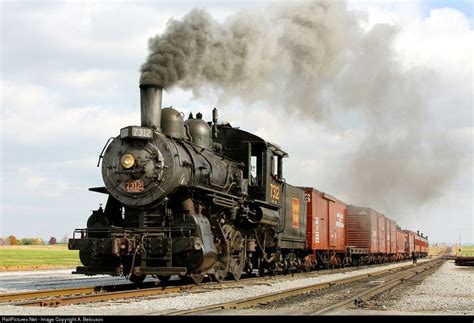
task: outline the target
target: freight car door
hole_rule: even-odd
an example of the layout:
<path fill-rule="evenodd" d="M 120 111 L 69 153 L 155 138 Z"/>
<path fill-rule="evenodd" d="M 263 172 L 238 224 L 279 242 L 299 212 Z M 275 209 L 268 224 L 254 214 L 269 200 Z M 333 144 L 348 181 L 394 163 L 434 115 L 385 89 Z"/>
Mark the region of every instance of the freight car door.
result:
<path fill-rule="evenodd" d="M 323 197 L 327 202 L 327 213 L 328 235 L 329 249 L 335 250 L 334 249 L 336 248 L 337 236 L 337 218 L 336 199 L 330 195 L 326 193 L 323 193 Z"/>
<path fill-rule="evenodd" d="M 378 216 L 378 240 L 379 238 L 378 245 L 378 252 L 381 253 L 385 253 L 386 251 L 386 245 L 385 220 L 386 222 L 385 217 L 384 215 L 379 213 Z"/>
<path fill-rule="evenodd" d="M 328 201 L 328 211 L 327 211 L 329 223 L 329 247 L 330 249 L 334 249 L 336 244 L 336 237 L 335 216 L 335 203 L 331 201 Z"/>
<path fill-rule="evenodd" d="M 391 240 L 391 247 L 390 251 L 392 254 L 396 254 L 397 252 L 397 234 L 396 223 L 394 220 L 390 220 L 391 226 L 391 234 L 390 232 Z"/>
<path fill-rule="evenodd" d="M 391 223 L 389 219 L 387 218 L 385 221 L 385 244 L 386 248 L 385 250 L 387 254 L 390 254 L 391 252 Z"/>
<path fill-rule="evenodd" d="M 337 233 L 336 226 L 337 222 L 337 218 L 336 211 L 335 202 L 333 201 L 328 200 L 328 207 L 329 227 L 329 245 L 330 249 L 336 249 Z"/>

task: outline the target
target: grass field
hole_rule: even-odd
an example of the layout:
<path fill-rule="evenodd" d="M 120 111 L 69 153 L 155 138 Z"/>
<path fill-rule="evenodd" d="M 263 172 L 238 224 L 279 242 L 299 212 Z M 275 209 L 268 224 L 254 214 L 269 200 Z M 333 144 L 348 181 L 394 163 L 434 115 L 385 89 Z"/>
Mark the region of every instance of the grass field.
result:
<path fill-rule="evenodd" d="M 428 250 L 428 254 L 431 255 L 440 255 L 446 253 L 446 250 L 447 248 L 443 246 L 429 246 Z"/>
<path fill-rule="evenodd" d="M 453 255 L 470 256 L 474 256 L 474 246 L 461 246 L 463 247 L 456 246 L 451 247 L 449 254 Z M 448 248 L 447 246 L 429 246 L 429 255 L 439 255 L 444 254 L 447 252 Z M 461 251 L 458 250 L 461 249 Z"/>
<path fill-rule="evenodd" d="M 78 251 L 74 250 L 67 250 L 67 245 L 59 245 L 45 246 L 40 245 L 36 246 L 0 246 L 0 271 L 24 269 L 40 269 L 60 267 L 74 267 L 80 265 Z"/>
<path fill-rule="evenodd" d="M 459 254 L 462 256 L 474 256 L 474 246 L 464 246 L 461 248 L 461 252 Z"/>

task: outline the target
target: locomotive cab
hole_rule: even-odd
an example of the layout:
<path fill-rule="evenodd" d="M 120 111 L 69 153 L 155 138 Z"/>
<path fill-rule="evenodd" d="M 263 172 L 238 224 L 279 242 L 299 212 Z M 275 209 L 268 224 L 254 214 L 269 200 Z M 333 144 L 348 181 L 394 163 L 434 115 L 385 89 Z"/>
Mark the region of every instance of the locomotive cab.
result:
<path fill-rule="evenodd" d="M 287 184 L 283 176 L 283 159 L 289 155 L 278 146 L 255 135 L 228 125 L 219 125 L 219 136 L 216 140 L 222 145 L 224 154 L 228 157 L 238 161 L 244 163 L 244 178 L 248 179 L 248 194 L 249 202 L 262 208 L 269 214 L 273 212 L 273 220 L 269 220 L 270 216 L 263 216 L 265 223 L 271 227 L 267 232 L 275 232 L 266 236 L 265 244 L 266 252 L 278 245 L 282 251 L 273 250 L 274 259 L 294 259 L 299 258 L 290 250 L 297 249 L 303 250 L 306 246 L 305 238 L 306 214 L 306 204 L 304 198 L 304 191 L 300 188 Z M 290 261 L 289 267 L 297 267 Z M 273 238 L 278 236 L 277 241 Z"/>
<path fill-rule="evenodd" d="M 218 125 L 219 136 L 213 140 L 222 147 L 222 153 L 227 157 L 231 159 L 244 164 L 244 179 L 248 181 L 248 194 L 250 199 L 268 202 L 279 208 L 279 199 L 272 198 L 272 188 L 274 198 L 276 195 L 276 187 L 280 187 L 285 181 L 283 177 L 283 158 L 289 157 L 287 153 L 283 151 L 280 147 L 246 131 L 226 125 Z"/>
<path fill-rule="evenodd" d="M 268 190 L 265 198 L 275 204 L 281 204 L 280 197 L 280 192 L 282 192 L 283 187 L 285 180 L 283 177 L 283 158 L 289 157 L 287 153 L 280 149 L 280 147 L 272 143 L 268 143 L 267 156 L 267 172 L 268 176 L 266 176 L 268 183 L 266 186 Z"/>

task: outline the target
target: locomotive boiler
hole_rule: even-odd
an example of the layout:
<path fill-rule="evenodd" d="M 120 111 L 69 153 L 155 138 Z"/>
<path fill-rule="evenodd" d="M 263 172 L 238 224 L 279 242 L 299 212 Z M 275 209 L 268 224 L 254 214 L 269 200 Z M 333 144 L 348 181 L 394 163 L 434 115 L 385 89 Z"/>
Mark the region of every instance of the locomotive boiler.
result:
<path fill-rule="evenodd" d="M 262 274 L 266 271 L 291 271 L 306 265 L 303 259 L 306 246 L 306 206 L 303 190 L 287 184 L 283 177 L 283 158 L 288 155 L 278 147 L 252 134 L 226 124 L 218 124 L 217 109 L 213 110 L 213 122 L 205 122 L 200 113 L 185 120 L 183 114 L 172 108 L 161 108 L 162 87 L 155 84 L 140 84 L 141 125 L 122 127 L 118 136 L 111 138 L 100 155 L 104 186 L 89 189 L 107 195 L 107 204 L 92 212 L 85 229 L 76 229 L 73 238 L 69 240 L 69 249 L 78 250 L 82 264 L 74 273 L 90 275 L 101 274 L 122 275 L 137 283 L 141 283 L 148 274 L 166 282 L 172 274 L 190 278 L 198 284 L 206 275 L 219 282 L 228 276 L 238 280 L 243 272 L 249 273 L 256 268 Z"/>

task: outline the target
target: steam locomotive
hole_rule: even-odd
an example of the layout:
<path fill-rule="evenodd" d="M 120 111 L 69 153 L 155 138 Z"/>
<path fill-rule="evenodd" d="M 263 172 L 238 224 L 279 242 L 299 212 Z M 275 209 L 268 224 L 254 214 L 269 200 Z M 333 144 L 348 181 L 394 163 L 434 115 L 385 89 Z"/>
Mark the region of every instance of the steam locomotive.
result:
<path fill-rule="evenodd" d="M 258 270 L 259 275 L 290 272 L 313 269 L 322 264 L 342 265 L 352 263 L 354 259 L 375 259 L 362 257 L 364 252 L 370 256 L 373 251 L 359 247 L 353 255 L 347 247 L 346 232 L 340 233 L 336 229 L 344 228 L 346 209 L 338 211 L 331 237 L 336 242 L 342 240 L 340 245 L 316 251 L 316 222 L 324 219 L 314 218 L 315 210 L 311 209 L 311 190 L 290 185 L 283 178 L 283 159 L 289 155 L 279 147 L 253 134 L 227 124 L 219 124 L 217 110 L 213 109 L 212 122 L 205 122 L 200 113 L 185 120 L 183 114 L 172 108 L 161 108 L 163 87 L 153 84 L 140 84 L 141 126 L 128 126 L 120 130 L 120 134 L 107 142 L 100 156 L 102 175 L 105 186 L 89 189 L 107 195 L 107 204 L 92 212 L 85 229 L 75 229 L 73 238 L 69 240 L 69 249 L 78 250 L 82 265 L 74 273 L 87 275 L 104 274 L 128 277 L 132 282 L 141 283 L 148 274 L 166 282 L 172 275 L 188 278 L 199 284 L 206 275 L 218 282 L 228 277 L 238 280 L 242 274 Z"/>

